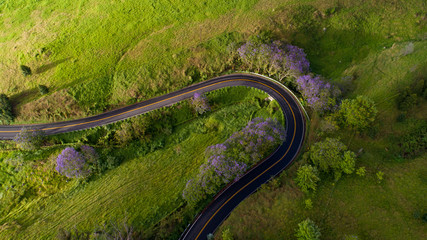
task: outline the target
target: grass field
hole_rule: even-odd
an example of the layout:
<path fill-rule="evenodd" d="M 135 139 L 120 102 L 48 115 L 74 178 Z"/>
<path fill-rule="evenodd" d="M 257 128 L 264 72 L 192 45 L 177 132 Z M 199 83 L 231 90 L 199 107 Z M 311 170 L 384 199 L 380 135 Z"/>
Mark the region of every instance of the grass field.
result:
<path fill-rule="evenodd" d="M 307 54 L 313 72 L 324 76 L 344 90 L 344 96 L 351 98 L 363 94 L 375 100 L 379 111 L 378 120 L 370 133 L 362 135 L 343 129 L 330 135 L 340 137 L 355 153 L 364 148 L 356 165 L 367 167 L 366 177 L 352 175 L 344 177 L 335 185 L 331 179 L 323 179 L 317 194 L 306 196 L 292 183 L 299 161 L 278 178 L 242 203 L 218 231 L 229 227 L 237 239 L 261 239 L 294 238 L 295 227 L 308 216 L 319 225 L 324 239 L 343 239 L 345 234 L 355 234 L 361 239 L 424 239 L 425 227 L 419 216 L 425 213 L 426 170 L 425 154 L 413 159 L 401 158 L 399 139 L 427 119 L 426 99 L 419 98 L 417 106 L 405 112 L 397 109 L 399 91 L 406 87 L 417 88 L 417 83 L 426 79 L 427 60 L 427 3 L 422 0 L 336 0 L 284 0 L 218 1 L 113 1 L 99 0 L 59 1 L 0 0 L 0 50 L 0 77 L 0 92 L 10 95 L 17 116 L 16 123 L 55 121 L 83 117 L 162 94 L 234 69 L 227 51 L 229 44 L 238 44 L 261 32 L 270 32 L 274 37 L 303 48 Z M 269 116 L 271 108 L 260 105 L 261 100 L 250 101 L 257 92 L 245 93 L 240 90 L 224 90 L 223 94 L 209 96 L 222 108 L 207 117 L 180 124 L 168 139 L 163 149 L 141 156 L 132 147 L 120 149 L 120 154 L 127 156 L 123 164 L 84 186 L 76 187 L 71 183 L 58 195 L 24 202 L 1 220 L 0 236 L 7 238 L 17 233 L 19 237 L 54 236 L 59 228 L 92 230 L 98 225 L 127 218 L 132 225 L 147 231 L 158 231 L 162 224 L 153 226 L 183 203 L 179 195 L 187 179 L 195 174 L 202 160 L 199 156 L 207 145 L 223 141 L 230 133 L 244 126 L 251 116 Z M 307 146 L 320 139 L 319 128 L 320 117 L 313 115 Z M 195 133 L 191 129 L 200 127 L 209 120 L 221 123 L 218 132 Z M 24 77 L 18 68 L 20 64 L 31 66 L 33 76 Z M 36 88 L 40 83 L 50 88 L 49 95 L 41 96 Z M 311 197 L 315 206 L 305 210 L 303 201 Z M 385 179 L 379 184 L 375 174 L 379 171 L 385 172 Z M 79 132 L 69 138 L 79 138 Z"/>

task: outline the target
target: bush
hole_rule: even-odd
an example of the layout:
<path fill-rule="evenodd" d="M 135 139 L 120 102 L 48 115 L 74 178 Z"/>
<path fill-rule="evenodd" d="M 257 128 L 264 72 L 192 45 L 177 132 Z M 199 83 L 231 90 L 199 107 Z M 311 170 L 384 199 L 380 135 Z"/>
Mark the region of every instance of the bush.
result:
<path fill-rule="evenodd" d="M 22 73 L 24 76 L 28 76 L 32 74 L 31 68 L 25 65 L 20 65 L 20 70 L 21 68 Z"/>
<path fill-rule="evenodd" d="M 298 240 L 319 240 L 321 235 L 319 228 L 316 226 L 314 222 L 307 218 L 307 219 L 298 224 L 298 228 L 296 233 L 295 236 L 296 236 Z"/>
<path fill-rule="evenodd" d="M 38 88 L 41 95 L 44 95 L 48 93 L 49 92 L 48 88 L 44 85 L 38 85 Z"/>
<path fill-rule="evenodd" d="M 21 130 L 13 139 L 14 141 L 20 149 L 28 151 L 35 150 L 39 148 L 43 143 L 45 139 L 45 135 L 44 131 L 37 129 L 29 129 L 24 127 Z"/>
<path fill-rule="evenodd" d="M 10 102 L 8 97 L 4 94 L 0 94 L 0 124 L 9 124 L 13 121 L 14 117 L 12 111 L 12 106 Z"/>
<path fill-rule="evenodd" d="M 401 148 L 401 152 L 402 156 L 408 158 L 417 156 L 423 153 L 427 147 L 427 124 L 422 124 L 422 125 L 400 138 L 401 139 L 399 144 Z"/>
<path fill-rule="evenodd" d="M 318 176 L 318 172 L 317 168 L 310 165 L 302 165 L 297 171 L 297 175 L 296 180 L 295 178 L 297 184 L 301 189 L 304 193 L 308 193 L 310 188 L 311 189 L 315 192 L 317 186 L 317 182 L 321 180 Z"/>

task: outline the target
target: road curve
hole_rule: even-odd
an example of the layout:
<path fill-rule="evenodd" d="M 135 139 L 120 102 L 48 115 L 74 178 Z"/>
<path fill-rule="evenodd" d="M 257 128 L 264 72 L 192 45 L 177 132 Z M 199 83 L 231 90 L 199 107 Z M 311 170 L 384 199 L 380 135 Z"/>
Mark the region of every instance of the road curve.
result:
<path fill-rule="evenodd" d="M 285 169 L 297 156 L 303 144 L 306 130 L 306 121 L 303 108 L 292 92 L 279 83 L 275 81 L 259 75 L 238 73 L 222 76 L 198 83 L 174 92 L 102 114 L 86 118 L 76 120 L 44 124 L 26 125 L 0 125 L 0 139 L 13 139 L 23 126 L 42 130 L 48 135 L 57 134 L 91 128 L 112 123 L 166 106 L 168 106 L 193 96 L 195 92 L 201 93 L 231 86 L 244 86 L 253 87 L 264 91 L 274 98 L 279 104 L 285 116 L 286 140 L 274 153 L 253 168 L 238 180 L 231 184 L 225 189 L 215 196 L 214 200 L 204 209 L 182 235 L 180 239 L 201 239 L 205 240 L 207 235 L 214 232 L 217 228 L 228 216 L 237 205 L 271 178 Z"/>

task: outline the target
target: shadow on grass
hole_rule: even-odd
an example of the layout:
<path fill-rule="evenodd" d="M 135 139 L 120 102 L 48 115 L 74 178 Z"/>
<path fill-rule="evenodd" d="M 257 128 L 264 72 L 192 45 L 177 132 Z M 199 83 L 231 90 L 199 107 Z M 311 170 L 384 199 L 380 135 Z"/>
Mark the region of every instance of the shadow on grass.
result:
<path fill-rule="evenodd" d="M 56 67 L 56 66 L 69 60 L 70 59 L 72 59 L 69 57 L 64 59 L 58 60 L 56 61 L 45 65 L 41 65 L 43 66 L 37 68 L 35 71 L 36 74 L 40 74 L 49 70 Z"/>

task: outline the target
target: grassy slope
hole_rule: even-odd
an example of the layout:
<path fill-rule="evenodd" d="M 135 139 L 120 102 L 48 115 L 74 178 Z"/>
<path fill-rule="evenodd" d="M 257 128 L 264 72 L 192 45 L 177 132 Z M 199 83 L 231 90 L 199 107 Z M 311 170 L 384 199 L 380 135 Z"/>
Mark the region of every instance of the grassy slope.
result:
<path fill-rule="evenodd" d="M 134 146 L 117 149 L 118 155 L 125 156 L 127 160 L 118 167 L 80 187 L 73 188 L 73 181 L 62 192 L 43 199 L 37 199 L 24 203 L 10 212 L 8 216 L 2 219 L 3 229 L 0 233 L 0 237 L 8 238 L 12 236 L 17 236 L 21 238 L 51 238 L 55 236 L 60 228 L 71 230 L 75 225 L 78 229 L 90 231 L 109 222 L 120 222 L 125 219 L 137 229 L 148 229 L 170 213 L 176 208 L 183 204 L 181 193 L 188 179 L 197 174 L 198 168 L 204 161 L 203 155 L 204 149 L 208 146 L 222 142 L 232 133 L 242 128 L 252 117 L 274 117 L 283 121 L 283 115 L 277 110 L 272 116 L 265 105 L 264 109 L 252 101 L 257 98 L 263 99 L 268 96 L 264 93 L 244 87 L 236 87 L 214 92 L 209 94 L 211 101 L 224 107 L 206 117 L 197 119 L 180 125 L 168 139 L 164 148 L 144 156 L 138 156 L 138 148 Z M 197 133 L 197 129 L 208 121 L 213 121 L 219 124 L 217 131 L 210 131 L 206 133 Z"/>

